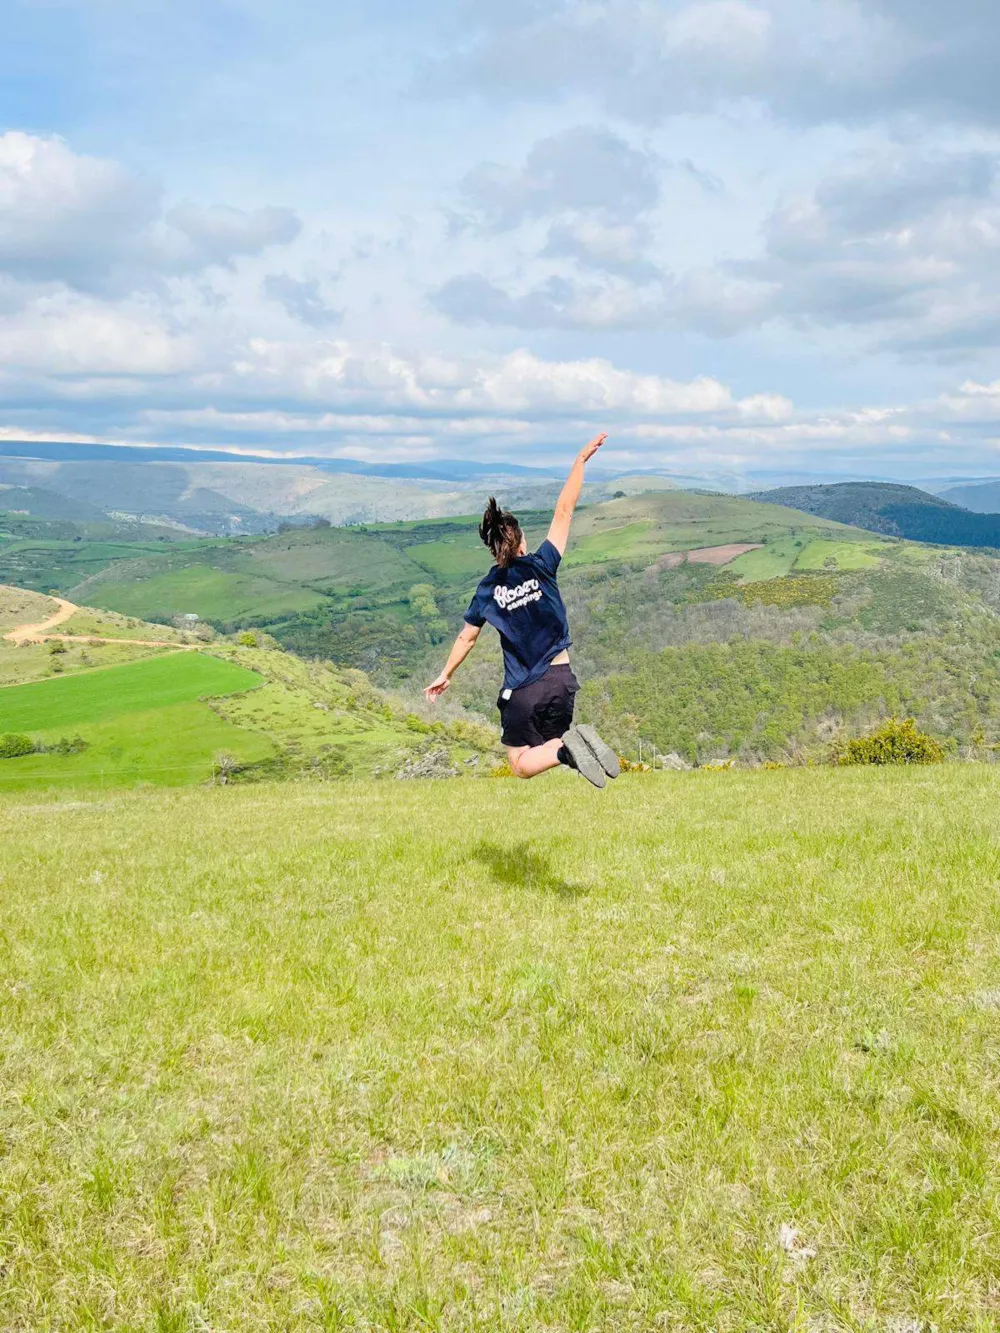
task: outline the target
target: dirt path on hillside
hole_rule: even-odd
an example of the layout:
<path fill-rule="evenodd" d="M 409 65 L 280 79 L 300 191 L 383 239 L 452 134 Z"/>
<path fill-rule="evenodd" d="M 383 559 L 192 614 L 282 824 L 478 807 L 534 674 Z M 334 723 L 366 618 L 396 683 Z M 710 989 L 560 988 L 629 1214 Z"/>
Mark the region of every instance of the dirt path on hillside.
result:
<path fill-rule="evenodd" d="M 80 608 L 67 600 L 59 597 L 51 597 L 58 604 L 59 610 L 42 622 L 17 626 L 3 635 L 4 639 L 17 645 L 25 643 L 41 643 L 54 640 L 70 643 L 96 643 L 123 644 L 133 646 L 166 647 L 181 651 L 197 651 L 199 645 L 178 643 L 174 641 L 151 640 L 103 636 L 98 634 L 76 635 L 49 632 L 70 619 Z"/>
<path fill-rule="evenodd" d="M 78 609 L 76 605 L 62 598 L 52 597 L 59 607 L 58 611 L 43 621 L 18 626 L 7 632 L 3 637 L 7 640 L 16 644 L 22 642 L 42 642 L 48 631 L 63 623 L 72 617 Z"/>

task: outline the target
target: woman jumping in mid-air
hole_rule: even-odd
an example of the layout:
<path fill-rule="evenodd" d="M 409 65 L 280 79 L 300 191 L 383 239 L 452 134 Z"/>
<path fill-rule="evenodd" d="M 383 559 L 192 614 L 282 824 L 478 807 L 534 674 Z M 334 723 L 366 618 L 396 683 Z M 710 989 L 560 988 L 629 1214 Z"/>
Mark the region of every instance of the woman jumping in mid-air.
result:
<path fill-rule="evenodd" d="M 577 770 L 598 788 L 620 773 L 618 757 L 590 726 L 573 726 L 574 697 L 579 687 L 569 663 L 570 638 L 567 617 L 555 576 L 567 543 L 571 522 L 581 492 L 585 466 L 607 438 L 601 433 L 580 452 L 559 497 L 547 538 L 535 553 L 529 555 L 523 533 L 513 513 L 502 511 L 491 496 L 479 532 L 497 562 L 481 581 L 465 616 L 466 624 L 456 640 L 442 673 L 424 692 L 430 701 L 438 699 L 449 686 L 452 675 L 472 650 L 486 621 L 499 630 L 505 665 L 503 689 L 498 700 L 504 742 L 514 774 L 529 779 L 562 764 Z"/>

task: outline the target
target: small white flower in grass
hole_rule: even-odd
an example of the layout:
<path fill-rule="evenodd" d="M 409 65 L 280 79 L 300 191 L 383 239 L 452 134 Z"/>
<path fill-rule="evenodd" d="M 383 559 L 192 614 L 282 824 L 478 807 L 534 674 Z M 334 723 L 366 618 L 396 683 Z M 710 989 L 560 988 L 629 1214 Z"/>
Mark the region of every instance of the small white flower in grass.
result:
<path fill-rule="evenodd" d="M 779 1229 L 779 1247 L 798 1262 L 806 1262 L 816 1257 L 817 1252 L 815 1248 L 805 1245 L 802 1241 L 797 1230 L 787 1223 L 782 1223 Z"/>

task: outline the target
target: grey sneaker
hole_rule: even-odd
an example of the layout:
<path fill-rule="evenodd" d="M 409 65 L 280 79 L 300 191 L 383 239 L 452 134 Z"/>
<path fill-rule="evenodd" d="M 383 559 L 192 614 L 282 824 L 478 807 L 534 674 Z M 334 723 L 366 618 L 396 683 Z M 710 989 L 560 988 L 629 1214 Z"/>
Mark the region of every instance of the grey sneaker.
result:
<path fill-rule="evenodd" d="M 582 737 L 597 759 L 607 776 L 613 779 L 617 778 L 621 771 L 619 759 L 614 750 L 606 744 L 593 727 L 588 725 L 580 725 L 573 729 Z"/>
<path fill-rule="evenodd" d="M 569 766 L 574 768 L 596 787 L 602 788 L 607 784 L 604 770 L 591 749 L 575 727 L 569 730 L 562 738 L 562 745 L 569 757 Z"/>

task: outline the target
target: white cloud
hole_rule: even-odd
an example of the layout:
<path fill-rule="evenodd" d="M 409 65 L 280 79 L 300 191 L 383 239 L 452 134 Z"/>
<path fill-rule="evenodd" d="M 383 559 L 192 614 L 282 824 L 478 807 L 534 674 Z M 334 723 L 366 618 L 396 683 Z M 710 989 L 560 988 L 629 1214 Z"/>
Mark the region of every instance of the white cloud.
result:
<path fill-rule="evenodd" d="M 596 97 L 610 112 L 650 124 L 679 114 L 730 111 L 749 101 L 793 123 L 857 122 L 906 115 L 997 125 L 1000 114 L 994 55 L 1000 36 L 1000 10 L 989 0 L 963 0 L 947 7 L 925 0 L 730 0 L 662 0 L 594 0 L 525 7 L 512 17 L 500 0 L 477 7 L 470 39 L 444 58 L 427 85 L 438 91 L 490 90 L 497 97 L 551 102 L 571 96 Z"/>
<path fill-rule="evenodd" d="M 39 319 L 21 353 L 21 368 L 9 362 L 0 382 L 0 434 L 17 435 L 17 421 L 37 436 L 47 434 L 24 406 L 34 393 L 51 422 L 60 403 L 73 412 L 76 438 L 221 444 L 245 450 L 263 446 L 271 453 L 345 454 L 376 458 L 439 457 L 469 451 L 481 457 L 548 463 L 563 457 L 566 447 L 602 427 L 612 432 L 607 464 L 621 468 L 658 465 L 682 472 L 746 473 L 770 467 L 856 471 L 877 454 L 879 473 L 955 470 L 956 460 L 981 467 L 996 454 L 992 439 L 1000 419 L 1000 385 L 969 381 L 950 394 L 920 403 L 823 412 L 799 410 L 781 393 L 761 392 L 738 396 L 719 379 L 705 375 L 681 382 L 665 375 L 630 371 L 604 358 L 546 360 L 525 349 L 505 355 L 423 356 L 380 344 L 254 340 L 237 346 L 205 345 L 133 322 L 101 323 L 92 310 L 79 308 L 70 318 Z M 0 356 L 6 360 L 15 345 L 10 330 L 0 322 Z"/>
<path fill-rule="evenodd" d="M 162 283 L 163 279 L 216 266 L 231 267 L 235 260 L 293 240 L 302 226 L 291 210 L 267 207 L 246 212 L 223 206 L 200 208 L 188 205 L 164 212 L 162 190 L 156 183 L 134 175 L 116 162 L 73 152 L 63 140 L 12 131 L 0 136 L 0 273 L 22 284 L 59 284 L 81 292 L 118 296 Z"/>
<path fill-rule="evenodd" d="M 707 51 L 713 59 L 726 58 L 742 63 L 756 61 L 766 54 L 773 23 L 771 14 L 765 9 L 744 3 L 740 0 L 709 0 L 705 3 L 692 4 L 673 14 L 667 14 L 663 21 L 662 51 L 684 54 Z"/>
<path fill-rule="evenodd" d="M 155 316 L 137 309 L 130 311 L 69 293 L 42 297 L 17 319 L 0 320 L 0 362 L 2 379 L 16 385 L 19 372 L 46 377 L 54 395 L 74 394 L 87 384 L 88 377 L 109 376 L 120 379 L 172 376 L 182 372 L 193 373 L 206 349 L 189 336 L 173 333 Z"/>
<path fill-rule="evenodd" d="M 277 302 L 290 317 L 317 329 L 331 326 L 341 322 L 344 313 L 330 306 L 325 299 L 318 279 L 296 279 L 285 272 L 266 275 L 262 287 L 263 293 L 267 299 Z"/>
<path fill-rule="evenodd" d="M 230 266 L 237 257 L 255 255 L 271 247 L 288 244 L 298 236 L 301 230 L 301 222 L 290 209 L 267 206 L 246 212 L 232 207 L 219 205 L 203 209 L 189 205 L 171 210 L 166 215 L 166 223 L 186 239 L 187 245 L 177 250 L 174 262 L 183 267 L 195 269 L 211 265 Z M 171 242 L 166 242 L 166 257 L 170 258 Z"/>
<path fill-rule="evenodd" d="M 987 152 L 928 155 L 919 151 L 875 159 L 821 182 L 815 190 L 776 209 L 765 226 L 765 255 L 761 261 L 738 266 L 737 272 L 771 286 L 760 316 L 823 326 L 868 326 L 881 346 L 947 352 L 955 348 L 993 344 L 998 327 L 1000 232 L 1000 158 Z"/>
<path fill-rule="evenodd" d="M 930 151 L 912 145 L 862 158 L 776 205 L 763 222 L 759 254 L 671 272 L 653 260 L 661 248 L 655 220 L 613 222 L 585 216 L 551 226 L 547 241 L 529 265 L 503 273 L 463 272 L 445 281 L 430 297 L 436 308 L 459 324 L 504 326 L 526 330 L 678 329 L 722 337 L 770 325 L 820 333 L 849 330 L 872 349 L 950 359 L 960 350 L 991 349 L 1000 334 L 1000 154 L 989 151 Z"/>
<path fill-rule="evenodd" d="M 500 231 L 515 227 L 529 219 L 568 213 L 596 214 L 611 220 L 629 220 L 655 206 L 660 194 L 658 163 L 649 153 L 635 149 L 625 139 L 603 127 L 578 126 L 538 140 L 530 150 L 522 167 L 514 170 L 486 162 L 467 174 L 460 187 L 464 199 L 484 226 Z"/>

